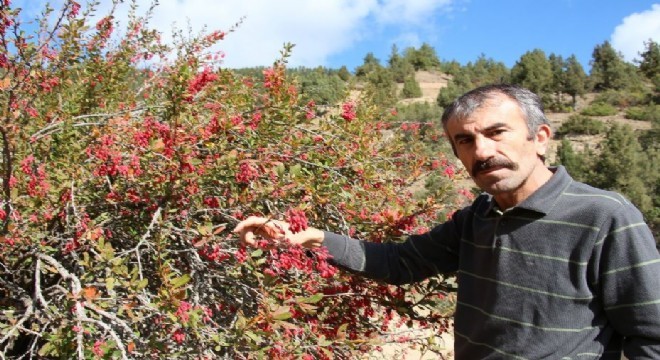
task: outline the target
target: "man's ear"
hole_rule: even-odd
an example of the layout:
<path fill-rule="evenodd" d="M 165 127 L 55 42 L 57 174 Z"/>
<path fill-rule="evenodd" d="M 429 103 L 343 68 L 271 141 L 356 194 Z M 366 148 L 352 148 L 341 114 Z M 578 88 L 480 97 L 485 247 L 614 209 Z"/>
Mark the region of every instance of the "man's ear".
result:
<path fill-rule="evenodd" d="M 541 124 L 537 129 L 534 139 L 536 147 L 536 151 L 538 156 L 545 156 L 549 145 L 549 143 L 552 137 L 552 130 L 549 125 L 545 124 Z"/>

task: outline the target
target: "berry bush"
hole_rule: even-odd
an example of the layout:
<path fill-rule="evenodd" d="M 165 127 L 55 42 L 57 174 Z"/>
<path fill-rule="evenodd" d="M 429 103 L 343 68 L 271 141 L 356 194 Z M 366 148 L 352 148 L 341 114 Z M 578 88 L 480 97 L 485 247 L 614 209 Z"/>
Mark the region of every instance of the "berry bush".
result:
<path fill-rule="evenodd" d="M 376 107 L 368 98 L 345 97 L 329 111 L 315 112 L 314 102 L 304 101 L 285 67 L 291 45 L 285 46 L 280 57 L 258 77 L 240 76 L 222 66 L 221 41 L 235 29 L 175 36 L 173 44 L 164 44 L 158 31 L 148 28 L 153 8 L 142 11 L 131 4 L 127 20 L 118 21 L 118 1 L 107 14 L 99 14 L 93 2 L 84 6 L 70 0 L 60 9 L 46 8 L 39 18 L 30 22 L 7 0 L 0 0 L 0 249 L 0 354 L 7 359 L 55 358 L 100 359 L 156 358 L 225 359 L 353 358 L 390 341 L 415 342 L 433 350 L 433 341 L 389 333 L 393 320 L 441 333 L 448 328 L 447 306 L 441 306 L 448 285 L 443 277 L 404 287 L 394 287 L 340 272 L 329 262 L 326 252 L 262 243 L 256 248 L 243 248 L 231 231 L 236 223 L 252 213 L 289 220 L 297 230 L 313 226 L 372 241 L 398 241 L 407 234 L 421 232 L 450 212 L 455 205 L 448 200 L 454 169 L 440 184 L 417 198 L 409 186 L 434 172 L 448 173 L 420 150 L 424 141 L 402 141 L 411 135 L 389 125 L 392 111 Z M 432 126 L 422 137 L 444 141 Z"/>

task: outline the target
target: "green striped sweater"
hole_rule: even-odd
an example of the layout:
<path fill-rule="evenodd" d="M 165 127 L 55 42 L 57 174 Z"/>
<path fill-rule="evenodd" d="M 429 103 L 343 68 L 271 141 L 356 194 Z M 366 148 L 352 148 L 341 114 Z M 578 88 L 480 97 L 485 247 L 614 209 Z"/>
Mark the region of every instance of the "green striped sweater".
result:
<path fill-rule="evenodd" d="M 638 210 L 622 196 L 574 181 L 562 167 L 558 167 L 550 180 L 518 206 L 504 211 L 499 210 L 491 196 L 485 194 L 478 197 L 472 205 L 455 213 L 451 220 L 434 228 L 428 233 L 410 236 L 406 242 L 380 244 L 364 242 L 326 231 L 324 243 L 337 264 L 370 277 L 395 284 L 415 282 L 440 273 L 458 272 L 458 304 L 455 316 L 455 353 L 457 359 L 620 359 L 622 350 L 629 359 L 660 359 L 660 258 L 652 235 Z"/>

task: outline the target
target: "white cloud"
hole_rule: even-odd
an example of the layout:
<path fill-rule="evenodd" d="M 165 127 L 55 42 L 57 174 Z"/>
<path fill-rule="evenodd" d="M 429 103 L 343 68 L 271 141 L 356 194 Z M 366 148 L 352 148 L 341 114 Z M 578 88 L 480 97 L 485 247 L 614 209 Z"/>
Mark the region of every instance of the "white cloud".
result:
<path fill-rule="evenodd" d="M 632 61 L 639 58 L 639 53 L 644 50 L 644 42 L 650 39 L 656 42 L 660 42 L 660 4 L 653 4 L 651 9 L 638 13 L 634 13 L 624 18 L 622 23 L 616 27 L 611 37 L 611 43 L 614 48 L 623 54 L 624 58 L 628 61 Z"/>
<path fill-rule="evenodd" d="M 411 27 L 422 26 L 428 18 L 441 9 L 448 7 L 453 0 L 346 0 L 320 1 L 298 0 L 245 0 L 239 1 L 219 0 L 161 0 L 154 17 L 154 24 L 166 35 L 172 23 L 176 23 L 179 28 L 187 26 L 187 18 L 195 30 L 205 24 L 210 28 L 226 30 L 244 16 L 244 21 L 235 32 L 226 37 L 220 46 L 225 54 L 225 65 L 229 67 L 244 67 L 271 64 L 279 55 L 284 43 L 288 42 L 296 44 L 289 62 L 294 66 L 310 66 L 327 65 L 327 59 L 382 31 L 382 27 L 395 25 L 409 32 Z"/>
<path fill-rule="evenodd" d="M 159 4 L 155 9 L 149 24 L 160 31 L 165 42 L 171 42 L 173 26 L 187 34 L 189 26 L 194 35 L 205 27 L 209 30 L 228 30 L 243 17 L 243 23 L 220 43 L 220 50 L 225 53 L 224 66 L 231 67 L 267 66 L 277 59 L 285 43 L 295 44 L 290 61 L 291 66 L 310 66 L 327 65 L 330 57 L 351 49 L 360 42 L 382 38 L 383 47 L 387 48 L 397 40 L 420 38 L 432 32 L 432 27 L 440 13 L 451 12 L 453 2 L 466 0 L 244 0 L 159 0 Z M 109 0 L 101 0 L 97 15 L 105 14 L 113 3 Z M 139 14 L 143 14 L 154 0 L 137 0 Z M 26 7 L 35 9 L 38 3 L 46 0 L 15 0 Z M 117 19 L 125 18 L 130 6 L 124 4 L 119 6 Z M 64 0 L 50 0 L 52 4 L 61 5 Z M 78 0 L 82 4 L 87 2 Z"/>
<path fill-rule="evenodd" d="M 438 10 L 451 10 L 452 0 L 390 0 L 388 1 L 382 1 L 378 8 L 375 9 L 375 14 L 378 21 L 388 24 L 422 24 L 430 20 L 432 20 Z"/>

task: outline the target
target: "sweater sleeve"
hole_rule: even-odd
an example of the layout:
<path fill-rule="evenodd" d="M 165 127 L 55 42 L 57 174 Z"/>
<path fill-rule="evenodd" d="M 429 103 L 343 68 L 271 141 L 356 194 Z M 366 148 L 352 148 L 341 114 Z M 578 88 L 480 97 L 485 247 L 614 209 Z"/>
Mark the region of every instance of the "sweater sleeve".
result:
<path fill-rule="evenodd" d="M 600 264 L 599 275 L 604 309 L 609 320 L 618 333 L 624 337 L 624 354 L 629 360 L 646 359 L 660 359 L 660 257 L 650 230 L 644 222 L 640 211 L 628 204 L 615 213 L 609 225 L 602 228 L 608 233 L 602 235 L 602 240 L 595 246 L 600 247 Z"/>
<path fill-rule="evenodd" d="M 460 238 L 458 234 L 456 220 L 454 219 L 437 226 L 427 233 L 409 236 L 405 242 L 399 243 L 378 243 L 366 242 L 329 232 L 325 232 L 323 245 L 327 248 L 335 263 L 340 266 L 351 271 L 357 272 L 367 277 L 393 284 L 412 283 L 442 273 L 455 272 L 458 268 L 458 246 Z"/>

